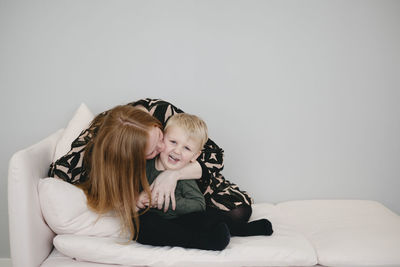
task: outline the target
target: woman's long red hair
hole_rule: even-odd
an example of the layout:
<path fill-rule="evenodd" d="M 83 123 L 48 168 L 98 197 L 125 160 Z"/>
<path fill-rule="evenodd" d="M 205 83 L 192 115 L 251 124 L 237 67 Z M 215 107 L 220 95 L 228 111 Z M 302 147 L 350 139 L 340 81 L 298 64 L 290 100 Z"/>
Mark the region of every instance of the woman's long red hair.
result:
<path fill-rule="evenodd" d="M 85 162 L 88 169 L 88 180 L 80 186 L 86 194 L 88 206 L 99 214 L 103 214 L 114 210 L 122 222 L 122 228 L 124 232 L 130 232 L 131 239 L 136 239 L 139 231 L 139 217 L 136 208 L 136 201 L 142 189 L 151 197 L 149 185 L 146 176 L 146 161 L 145 156 L 147 145 L 149 138 L 149 131 L 154 127 L 162 127 L 161 123 L 155 118 L 148 113 L 132 106 L 126 105 L 124 106 L 118 106 L 112 109 L 104 116 L 99 115 L 99 120 L 102 120 L 101 125 L 95 136 L 85 149 Z M 99 123 L 95 119 L 92 123 Z"/>

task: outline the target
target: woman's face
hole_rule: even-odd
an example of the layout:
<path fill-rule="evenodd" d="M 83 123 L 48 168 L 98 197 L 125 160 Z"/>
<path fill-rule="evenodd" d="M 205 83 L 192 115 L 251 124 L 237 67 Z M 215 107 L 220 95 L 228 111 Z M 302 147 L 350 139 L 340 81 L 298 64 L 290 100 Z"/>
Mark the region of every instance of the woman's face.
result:
<path fill-rule="evenodd" d="M 162 151 L 164 150 L 163 135 L 163 133 L 161 129 L 155 126 L 149 131 L 149 136 L 148 145 L 146 151 L 146 159 L 152 159 L 156 156 Z"/>

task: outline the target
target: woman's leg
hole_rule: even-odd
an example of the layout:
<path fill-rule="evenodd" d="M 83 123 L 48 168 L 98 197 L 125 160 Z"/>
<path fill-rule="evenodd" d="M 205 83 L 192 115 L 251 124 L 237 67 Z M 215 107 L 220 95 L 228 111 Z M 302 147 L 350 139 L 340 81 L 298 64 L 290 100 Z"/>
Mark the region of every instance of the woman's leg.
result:
<path fill-rule="evenodd" d="M 252 209 L 250 205 L 242 205 L 238 207 L 229 211 L 226 211 L 224 212 L 226 216 L 230 217 L 234 224 L 235 223 L 245 223 L 249 220 L 252 213 Z"/>
<path fill-rule="evenodd" d="M 181 222 L 179 218 L 173 219 L 166 219 L 155 213 L 148 212 L 140 216 L 140 227 L 137 242 L 144 244 L 158 246 L 177 246 L 187 248 L 195 248 L 209 250 L 222 250 L 229 244 L 230 238 L 229 230 L 225 223 L 219 223 L 216 227 L 209 231 L 204 231 L 195 227 L 196 226 L 189 223 Z M 185 219 L 189 222 L 191 220 Z"/>
<path fill-rule="evenodd" d="M 247 205 L 243 205 L 229 211 L 224 211 L 213 208 L 208 208 L 206 212 L 208 213 L 208 220 L 205 224 L 211 225 L 217 221 L 221 221 L 225 222 L 228 226 L 230 230 L 231 236 L 243 236 L 266 235 L 271 235 L 273 232 L 272 228 L 272 224 L 266 219 L 256 220 L 257 221 L 248 222 L 252 212 L 251 206 Z"/>

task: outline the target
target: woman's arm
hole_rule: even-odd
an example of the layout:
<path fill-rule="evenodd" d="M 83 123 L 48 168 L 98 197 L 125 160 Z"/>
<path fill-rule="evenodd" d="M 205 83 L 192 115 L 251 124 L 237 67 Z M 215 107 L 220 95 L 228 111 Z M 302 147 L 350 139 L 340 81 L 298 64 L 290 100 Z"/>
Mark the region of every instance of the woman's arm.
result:
<path fill-rule="evenodd" d="M 183 113 L 183 111 L 170 103 L 160 99 L 155 99 L 145 98 L 147 99 L 142 99 L 128 104 L 148 111 L 151 115 L 155 117 L 165 126 L 168 119 L 173 115 L 177 113 Z"/>
<path fill-rule="evenodd" d="M 168 210 L 169 205 L 171 200 L 172 209 L 175 210 L 176 207 L 175 192 L 176 185 L 178 180 L 197 179 L 201 177 L 202 173 L 202 168 L 198 162 L 193 162 L 178 170 L 167 170 L 162 172 L 154 181 L 151 185 L 152 199 L 157 206 L 158 209 L 162 209 L 164 205 L 164 212 Z"/>

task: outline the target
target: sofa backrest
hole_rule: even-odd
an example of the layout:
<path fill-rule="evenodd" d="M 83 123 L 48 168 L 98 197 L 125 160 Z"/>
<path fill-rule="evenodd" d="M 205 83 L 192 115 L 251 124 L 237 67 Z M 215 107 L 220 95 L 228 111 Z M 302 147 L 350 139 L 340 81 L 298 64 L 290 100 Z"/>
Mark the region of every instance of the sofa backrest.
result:
<path fill-rule="evenodd" d="M 11 256 L 14 267 L 24 267 L 28 266 L 37 267 L 45 260 L 53 248 L 53 242 L 54 234 L 44 220 L 41 212 L 37 187 L 40 178 L 47 177 L 47 173 L 53 157 L 56 144 L 63 130 L 60 130 L 38 143 L 30 147 L 17 152 L 12 157 L 9 164 L 8 183 L 8 195 L 9 227 Z"/>

